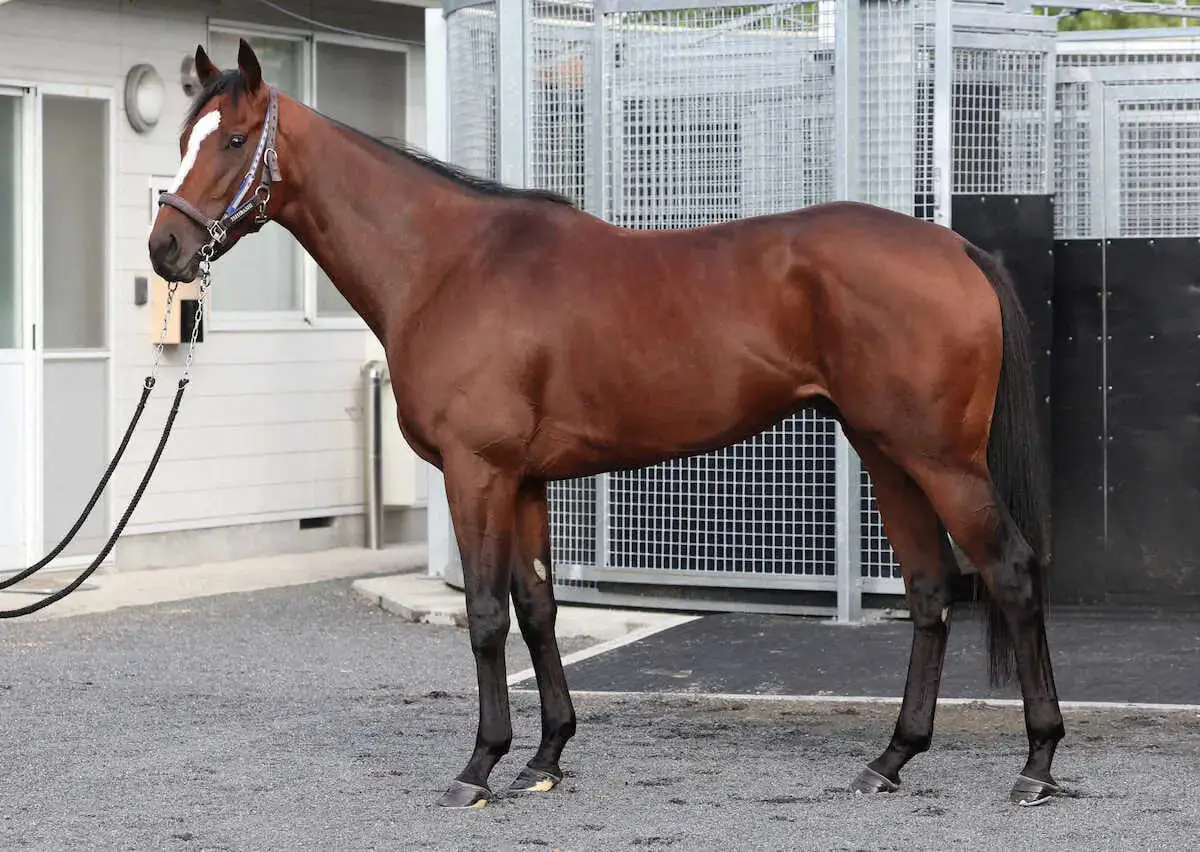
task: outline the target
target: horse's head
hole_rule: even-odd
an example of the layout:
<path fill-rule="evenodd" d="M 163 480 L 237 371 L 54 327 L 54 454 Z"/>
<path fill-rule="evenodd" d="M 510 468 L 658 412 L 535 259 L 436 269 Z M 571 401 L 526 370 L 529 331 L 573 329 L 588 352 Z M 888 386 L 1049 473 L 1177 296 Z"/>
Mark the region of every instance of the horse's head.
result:
<path fill-rule="evenodd" d="M 202 89 L 191 106 L 180 137 L 181 165 L 169 192 L 159 199 L 160 206 L 149 240 L 149 252 L 155 272 L 168 281 L 191 281 L 197 276 L 202 258 L 216 259 L 244 236 L 259 229 L 269 219 L 272 184 L 280 179 L 275 145 L 279 100 L 274 88 L 263 83 L 260 65 L 250 45 L 241 40 L 236 70 L 219 71 L 200 45 L 195 54 L 195 67 Z"/>

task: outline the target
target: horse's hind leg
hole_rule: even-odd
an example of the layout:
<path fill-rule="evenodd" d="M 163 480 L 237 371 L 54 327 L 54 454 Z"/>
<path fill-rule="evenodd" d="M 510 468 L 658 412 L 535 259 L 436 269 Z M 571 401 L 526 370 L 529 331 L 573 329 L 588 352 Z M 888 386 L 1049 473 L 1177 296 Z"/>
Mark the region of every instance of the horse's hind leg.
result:
<path fill-rule="evenodd" d="M 1022 694 L 1029 747 L 1028 758 L 1011 792 L 1010 800 L 1021 805 L 1038 804 L 1061 791 L 1050 772 L 1057 744 L 1064 737 L 1064 726 L 1053 676 L 1044 623 L 1041 568 L 1035 553 L 1019 530 L 1008 509 L 998 497 L 986 470 L 956 470 L 939 467 L 915 472 L 953 538 L 977 568 L 1004 621 L 988 627 L 1002 644 L 991 643 L 991 664 L 1003 676 L 1008 652 L 1014 652 Z"/>
<path fill-rule="evenodd" d="M 542 736 L 538 750 L 510 787 L 510 792 L 538 792 L 552 789 L 562 778 L 559 759 L 567 741 L 575 734 L 576 720 L 555 635 L 557 605 L 554 597 L 546 484 L 542 482 L 525 482 L 517 495 L 516 532 L 512 585 L 513 596 L 518 622 L 529 651 L 539 690 L 541 706 Z"/>
<path fill-rule="evenodd" d="M 928 498 L 906 472 L 882 454 L 874 444 L 857 438 L 847 431 L 871 476 L 885 531 L 902 569 L 913 628 L 913 638 L 902 704 L 891 741 L 884 752 L 869 764 L 852 783 L 851 790 L 860 793 L 890 792 L 899 788 L 901 768 L 914 756 L 929 749 L 933 733 L 935 712 L 949 630 L 950 577 L 955 568 L 950 545 Z"/>

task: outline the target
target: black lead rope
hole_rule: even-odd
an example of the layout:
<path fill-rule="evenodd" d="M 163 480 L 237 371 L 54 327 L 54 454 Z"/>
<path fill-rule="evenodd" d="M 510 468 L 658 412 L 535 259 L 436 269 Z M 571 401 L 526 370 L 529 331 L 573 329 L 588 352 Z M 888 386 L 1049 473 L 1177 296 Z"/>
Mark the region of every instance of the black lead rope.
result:
<path fill-rule="evenodd" d="M 61 542 L 39 562 L 12 576 L 0 581 L 0 590 L 6 589 L 30 577 L 52 562 L 71 542 L 89 517 L 125 452 L 144 411 L 156 380 L 153 376 L 148 376 L 145 382 L 142 394 L 133 417 L 117 450 L 108 467 L 83 512 Z"/>
<path fill-rule="evenodd" d="M 90 565 L 70 584 L 36 602 L 23 607 L 0 611 L 0 618 L 14 618 L 30 614 L 50 605 L 72 593 L 90 576 L 105 559 L 119 538 L 147 487 L 166 445 L 186 387 L 189 380 L 183 377 L 179 382 L 177 391 L 161 437 L 147 469 L 124 514 L 103 548 Z M 4 582 L 6 587 L 45 566 L 70 539 L 69 537 L 58 549 L 36 566 Z M 140 415 L 153 384 L 151 380 L 147 381 L 134 423 Z M 116 458 L 93 498 L 93 505 L 116 464 Z M 133 431 L 132 424 L 117 456 L 123 451 Z M 73 536 L 86 517 L 86 513 L 70 535 Z"/>

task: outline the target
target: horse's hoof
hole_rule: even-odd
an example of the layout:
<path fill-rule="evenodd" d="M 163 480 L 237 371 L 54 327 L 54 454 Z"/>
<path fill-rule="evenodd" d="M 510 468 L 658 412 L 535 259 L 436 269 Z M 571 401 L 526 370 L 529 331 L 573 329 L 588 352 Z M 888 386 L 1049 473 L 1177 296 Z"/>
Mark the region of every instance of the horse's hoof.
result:
<path fill-rule="evenodd" d="M 1025 807 L 1041 805 L 1062 793 L 1062 788 L 1053 781 L 1042 781 L 1020 774 L 1010 793 L 1010 802 Z"/>
<path fill-rule="evenodd" d="M 440 807 L 461 809 L 468 808 L 481 808 L 487 805 L 492 796 L 491 792 L 488 788 L 455 780 L 437 802 Z"/>
<path fill-rule="evenodd" d="M 850 791 L 856 794 L 870 794 L 888 792 L 896 792 L 899 788 L 899 783 L 892 781 L 869 767 L 865 767 L 850 786 Z"/>
<path fill-rule="evenodd" d="M 526 766 L 520 773 L 507 790 L 511 793 L 544 792 L 551 790 L 561 782 L 562 778 L 561 774 L 556 774 Z"/>

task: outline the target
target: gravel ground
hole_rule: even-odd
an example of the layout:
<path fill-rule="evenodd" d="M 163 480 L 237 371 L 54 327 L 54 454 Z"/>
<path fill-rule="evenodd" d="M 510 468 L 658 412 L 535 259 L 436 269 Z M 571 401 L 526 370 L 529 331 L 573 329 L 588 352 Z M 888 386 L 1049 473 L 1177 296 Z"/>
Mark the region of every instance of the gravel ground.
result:
<path fill-rule="evenodd" d="M 675 699 L 579 698 L 580 731 L 564 757 L 564 784 L 552 794 L 498 800 L 480 811 L 443 811 L 432 804 L 468 756 L 475 725 L 474 676 L 466 633 L 453 628 L 410 625 L 353 597 L 345 581 L 126 610 L 41 623 L 0 624 L 2 848 L 182 850 L 555 849 L 1183 849 L 1200 831 L 1200 802 L 1193 781 L 1200 759 L 1200 719 L 1193 713 L 1071 712 L 1055 769 L 1073 795 L 1032 810 L 1009 806 L 1006 792 L 1023 760 L 1023 730 L 1018 710 L 947 706 L 940 709 L 934 750 L 910 764 L 901 793 L 859 800 L 843 791 L 861 764 L 879 751 L 891 731 L 896 708 Z M 493 776 L 497 788 L 507 782 L 534 750 L 538 732 L 535 696 L 515 693 L 515 749 Z M 529 664 L 520 640 L 510 643 L 510 673 Z"/>

